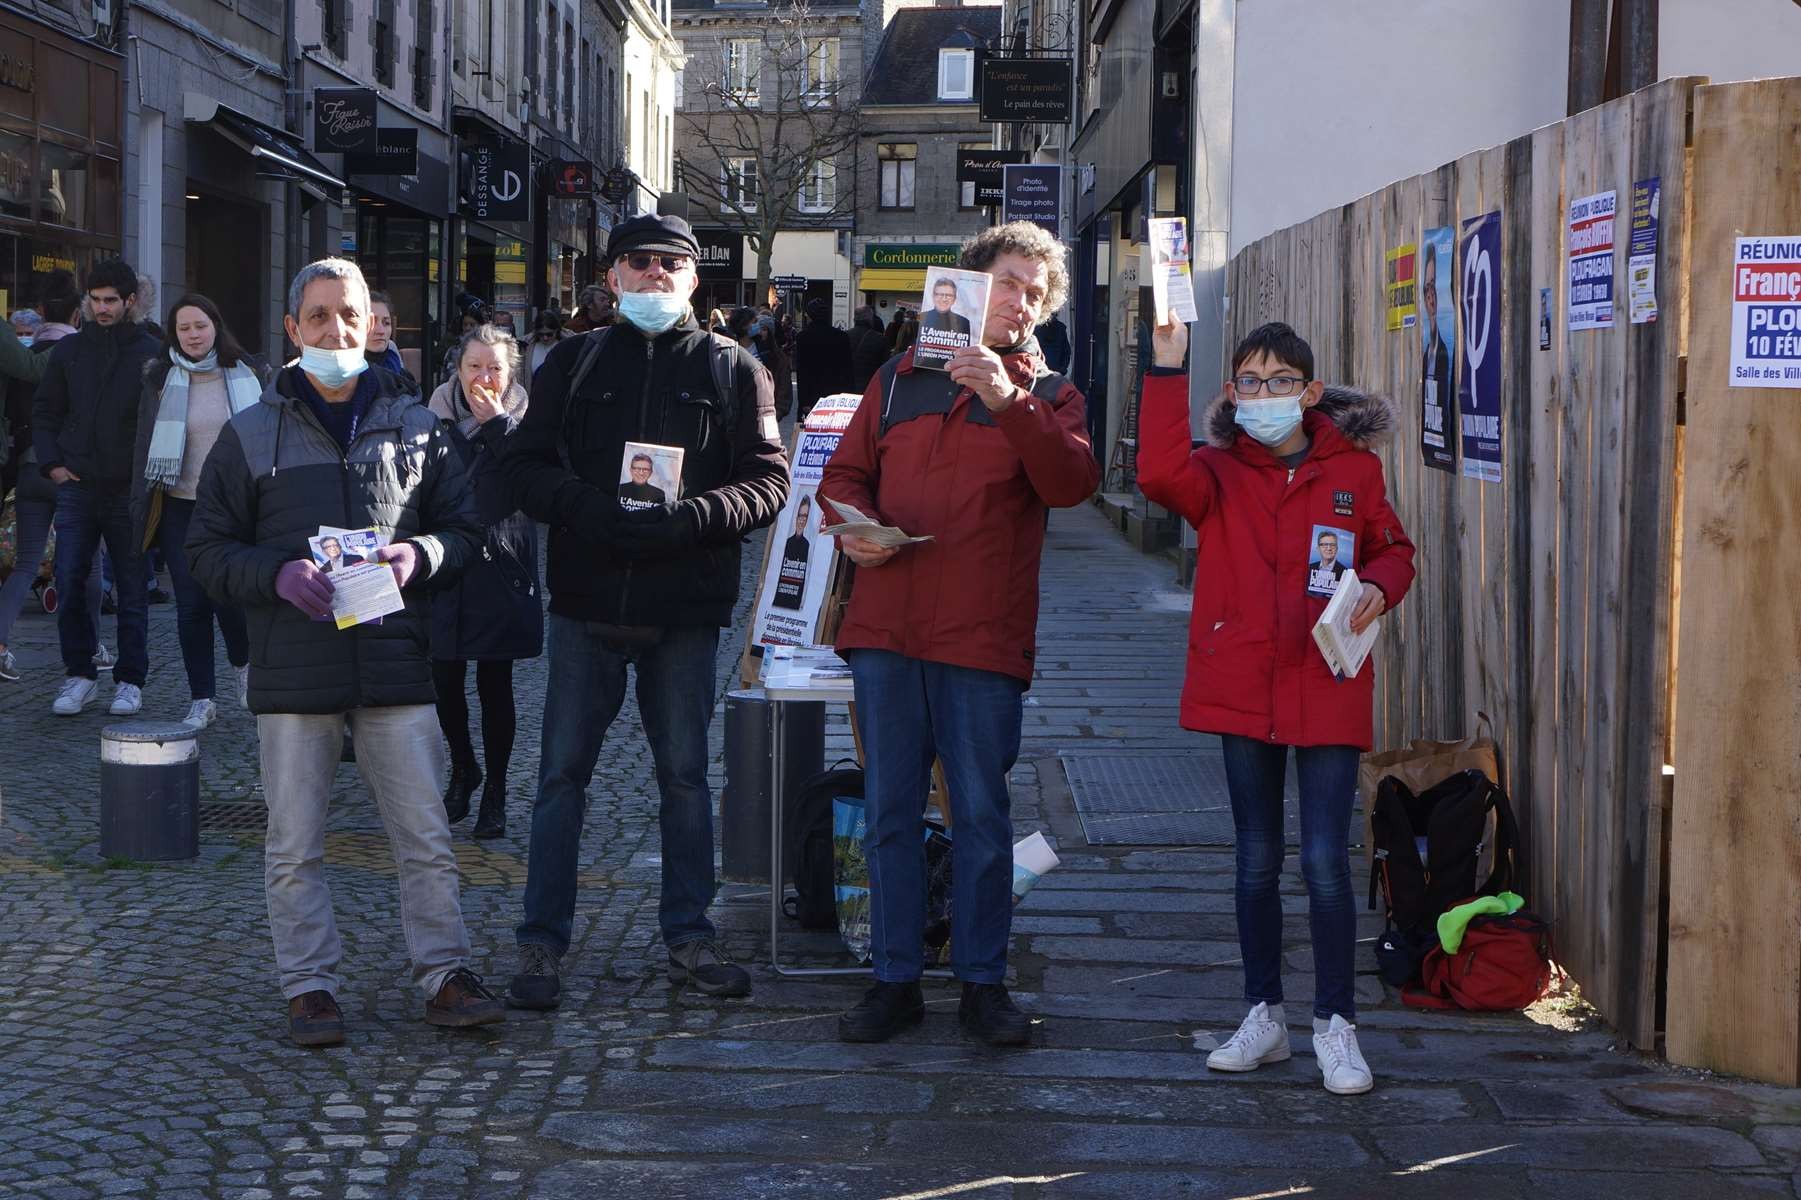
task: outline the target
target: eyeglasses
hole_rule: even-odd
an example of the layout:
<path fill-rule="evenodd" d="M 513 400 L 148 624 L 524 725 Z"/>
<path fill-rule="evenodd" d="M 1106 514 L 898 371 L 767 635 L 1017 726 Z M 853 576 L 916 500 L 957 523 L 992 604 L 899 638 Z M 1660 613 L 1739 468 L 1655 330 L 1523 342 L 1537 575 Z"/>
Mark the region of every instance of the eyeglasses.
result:
<path fill-rule="evenodd" d="M 675 274 L 691 266 L 694 262 L 691 256 L 671 254 L 655 254 L 647 252 L 635 252 L 622 256 L 633 271 L 642 272 L 649 270 L 653 262 L 660 263 L 666 273 Z"/>
<path fill-rule="evenodd" d="M 1243 396 L 1254 396 L 1261 392 L 1272 397 L 1286 397 L 1292 395 L 1305 388 L 1310 381 L 1296 376 L 1281 376 L 1265 379 L 1249 375 L 1241 375 L 1232 380 L 1236 394 Z"/>

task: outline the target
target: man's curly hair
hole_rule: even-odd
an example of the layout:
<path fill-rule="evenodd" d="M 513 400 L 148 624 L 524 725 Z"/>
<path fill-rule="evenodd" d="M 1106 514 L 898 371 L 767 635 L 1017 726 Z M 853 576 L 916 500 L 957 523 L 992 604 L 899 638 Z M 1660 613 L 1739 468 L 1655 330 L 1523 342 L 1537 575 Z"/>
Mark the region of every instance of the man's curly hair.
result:
<path fill-rule="evenodd" d="M 985 229 L 962 245 L 958 266 L 964 269 L 987 272 L 999 256 L 1011 253 L 1046 264 L 1047 269 L 1047 289 L 1042 310 L 1046 315 L 1061 308 L 1068 293 L 1069 285 L 1065 246 L 1041 226 L 1033 222 L 1021 220 Z"/>

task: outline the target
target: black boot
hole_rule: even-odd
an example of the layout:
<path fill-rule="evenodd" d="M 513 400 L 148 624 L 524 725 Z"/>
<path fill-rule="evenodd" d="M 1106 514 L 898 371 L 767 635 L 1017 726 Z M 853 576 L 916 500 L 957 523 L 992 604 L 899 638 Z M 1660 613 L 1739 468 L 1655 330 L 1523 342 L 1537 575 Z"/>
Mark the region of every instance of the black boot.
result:
<path fill-rule="evenodd" d="M 838 1026 L 839 1039 L 848 1042 L 884 1042 L 902 1030 L 921 1021 L 924 1015 L 924 1005 L 919 982 L 894 983 L 878 981 L 865 995 L 860 1003 L 840 1016 Z"/>
<path fill-rule="evenodd" d="M 504 779 L 490 776 L 483 788 L 477 819 L 471 835 L 477 839 L 492 839 L 502 837 L 505 832 L 506 789 Z"/>
<path fill-rule="evenodd" d="M 1010 1046 L 1026 1044 L 1030 1037 L 1031 1019 L 1014 1005 L 1004 985 L 964 982 L 959 1010 L 959 1020 L 972 1035 L 991 1045 Z"/>
<path fill-rule="evenodd" d="M 472 795 L 484 777 L 478 764 L 472 760 L 453 762 L 444 798 L 444 802 L 449 822 L 454 825 L 468 815 Z"/>

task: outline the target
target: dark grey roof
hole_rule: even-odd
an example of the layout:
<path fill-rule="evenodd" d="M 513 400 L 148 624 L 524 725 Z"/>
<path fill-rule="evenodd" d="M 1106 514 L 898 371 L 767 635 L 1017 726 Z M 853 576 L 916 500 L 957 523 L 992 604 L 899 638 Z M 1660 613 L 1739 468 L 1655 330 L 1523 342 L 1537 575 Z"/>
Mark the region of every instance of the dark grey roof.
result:
<path fill-rule="evenodd" d="M 938 53 L 941 48 L 979 48 L 997 44 L 1001 35 L 1003 8 L 997 5 L 900 9 L 895 13 L 886 29 L 861 97 L 863 105 L 971 104 L 975 101 L 938 101 Z"/>
<path fill-rule="evenodd" d="M 761 12 L 788 7 L 780 0 L 771 0 L 767 4 L 761 0 L 672 0 L 672 9 L 676 12 L 703 11 L 739 12 L 751 15 Z M 835 12 L 847 9 L 854 10 L 860 8 L 860 0 L 809 0 L 809 6 L 815 10 L 831 10 Z"/>

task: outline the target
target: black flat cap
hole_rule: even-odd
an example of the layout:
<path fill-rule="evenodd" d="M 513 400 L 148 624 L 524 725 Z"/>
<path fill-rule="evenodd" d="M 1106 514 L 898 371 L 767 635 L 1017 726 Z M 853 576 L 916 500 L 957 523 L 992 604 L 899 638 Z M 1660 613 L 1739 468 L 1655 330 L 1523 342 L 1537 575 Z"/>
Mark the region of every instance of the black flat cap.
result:
<path fill-rule="evenodd" d="M 687 255 L 698 260 L 699 248 L 688 221 L 676 216 L 647 214 L 635 217 L 615 227 L 611 232 L 607 248 L 608 262 L 615 262 L 624 254 L 640 251 Z"/>

